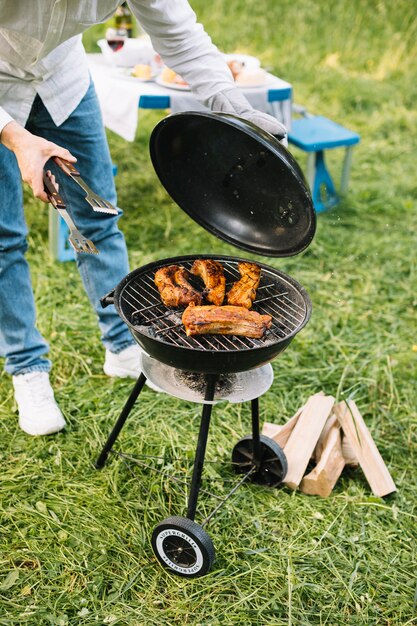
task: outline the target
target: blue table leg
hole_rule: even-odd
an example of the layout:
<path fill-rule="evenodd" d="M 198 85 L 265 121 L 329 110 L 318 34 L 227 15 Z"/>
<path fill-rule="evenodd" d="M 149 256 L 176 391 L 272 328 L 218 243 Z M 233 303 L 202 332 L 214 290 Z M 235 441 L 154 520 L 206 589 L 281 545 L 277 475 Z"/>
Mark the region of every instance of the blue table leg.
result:
<path fill-rule="evenodd" d="M 336 205 L 340 201 L 333 182 L 325 163 L 323 150 L 316 152 L 315 173 L 312 195 L 314 207 L 317 213 L 322 212 Z"/>
<path fill-rule="evenodd" d="M 340 194 L 346 194 L 348 189 L 350 172 L 352 160 L 353 152 L 353 145 L 346 148 L 342 171 L 340 190 Z"/>

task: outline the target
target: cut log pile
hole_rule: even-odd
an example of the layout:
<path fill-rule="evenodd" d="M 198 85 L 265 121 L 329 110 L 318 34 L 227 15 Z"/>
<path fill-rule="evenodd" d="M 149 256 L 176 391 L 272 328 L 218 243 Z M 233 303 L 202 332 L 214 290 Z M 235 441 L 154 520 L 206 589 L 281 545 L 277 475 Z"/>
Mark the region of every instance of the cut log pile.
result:
<path fill-rule="evenodd" d="M 335 398 L 321 392 L 311 396 L 308 400 L 286 424 L 281 425 L 265 422 L 262 433 L 277 442 L 284 450 L 288 463 L 288 471 L 283 483 L 292 489 L 300 489 L 303 493 L 325 497 L 329 496 L 345 466 L 355 467 L 360 466 L 375 496 L 382 497 L 396 491 L 396 487 L 365 422 L 353 400 L 335 403 Z M 315 464 L 314 468 L 306 474 L 307 467 L 312 460 Z"/>

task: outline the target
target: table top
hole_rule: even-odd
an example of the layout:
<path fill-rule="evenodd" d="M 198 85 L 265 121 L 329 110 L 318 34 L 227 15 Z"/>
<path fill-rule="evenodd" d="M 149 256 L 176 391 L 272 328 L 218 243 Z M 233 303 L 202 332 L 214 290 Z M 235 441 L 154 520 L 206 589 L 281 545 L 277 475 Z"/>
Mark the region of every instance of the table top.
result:
<path fill-rule="evenodd" d="M 322 116 L 312 116 L 295 120 L 292 124 L 292 128 L 289 137 L 290 142 L 307 152 L 314 152 L 331 148 L 345 147 L 357 144 L 360 140 L 360 136 L 356 133 Z"/>
<path fill-rule="evenodd" d="M 120 81 L 126 82 L 130 85 L 130 89 L 135 89 L 139 95 L 157 95 L 168 96 L 171 98 L 183 97 L 185 93 L 191 95 L 190 89 L 179 89 L 175 87 L 171 87 L 158 84 L 155 80 L 143 81 L 128 75 L 126 68 L 108 65 L 102 54 L 87 54 L 89 67 L 94 79 L 97 77 L 110 82 L 120 83 Z M 257 87 L 241 87 L 242 92 L 246 95 L 255 93 L 274 92 L 282 92 L 276 94 L 274 100 L 284 100 L 291 97 L 292 89 L 291 84 L 272 74 L 267 73 L 267 78 L 264 85 Z"/>
<path fill-rule="evenodd" d="M 181 90 L 161 85 L 154 80 L 144 82 L 128 75 L 126 69 L 109 65 L 102 54 L 87 54 L 90 72 L 95 85 L 103 116 L 105 126 L 130 141 L 134 141 L 138 119 L 138 109 L 149 108 L 161 109 L 170 108 L 172 112 L 188 110 L 208 110 L 197 101 L 190 90 Z M 266 83 L 259 87 L 242 87 L 241 90 L 253 107 L 264 112 L 276 114 L 270 107 L 274 104 L 282 105 L 280 112 L 281 121 L 288 126 L 290 125 L 292 88 L 291 84 L 273 75 L 268 73 Z"/>

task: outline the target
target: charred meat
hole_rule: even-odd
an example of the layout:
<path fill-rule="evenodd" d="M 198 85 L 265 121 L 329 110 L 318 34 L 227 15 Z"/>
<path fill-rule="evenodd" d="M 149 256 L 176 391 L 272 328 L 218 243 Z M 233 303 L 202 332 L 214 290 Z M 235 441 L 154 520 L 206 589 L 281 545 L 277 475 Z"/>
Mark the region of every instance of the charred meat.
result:
<path fill-rule="evenodd" d="M 256 264 L 248 262 L 239 262 L 238 267 L 241 277 L 240 281 L 235 282 L 227 294 L 227 303 L 231 305 L 243 307 L 250 309 L 256 296 L 256 290 L 259 285 L 261 273 L 261 268 Z"/>
<path fill-rule="evenodd" d="M 185 310 L 182 316 L 182 321 L 185 327 L 187 336 L 207 334 L 236 335 L 260 339 L 264 335 L 265 331 L 271 327 L 272 319 L 270 315 L 262 315 L 254 311 L 248 311 L 246 308 L 234 306 L 195 306 L 192 302 Z"/>
<path fill-rule="evenodd" d="M 177 265 L 171 265 L 159 269 L 155 274 L 154 281 L 160 294 L 162 302 L 167 306 L 172 307 L 188 306 L 191 303 L 199 305 L 203 302 L 202 294 L 195 289 L 188 281 L 188 273 L 186 269 Z"/>
<path fill-rule="evenodd" d="M 191 268 L 191 273 L 201 278 L 205 285 L 205 289 L 203 293 L 207 301 L 214 305 L 220 306 L 224 301 L 226 281 L 224 274 L 223 267 L 220 262 L 209 259 L 197 259 Z"/>

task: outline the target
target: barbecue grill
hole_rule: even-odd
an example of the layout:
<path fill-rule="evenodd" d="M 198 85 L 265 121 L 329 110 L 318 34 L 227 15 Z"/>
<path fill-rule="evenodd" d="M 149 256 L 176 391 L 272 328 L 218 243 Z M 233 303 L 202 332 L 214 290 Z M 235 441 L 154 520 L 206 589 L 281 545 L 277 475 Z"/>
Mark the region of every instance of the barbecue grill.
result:
<path fill-rule="evenodd" d="M 261 277 L 252 310 L 272 316 L 272 324 L 261 339 L 221 335 L 187 336 L 181 320 L 182 309 L 165 307 L 154 282 L 155 271 L 173 264 L 189 269 L 197 258 L 214 259 L 222 264 L 226 280 L 226 292 L 239 277 L 238 263 L 247 259 L 228 256 L 199 254 L 165 259 L 140 267 L 129 274 L 108 294 L 102 298 L 102 306 L 113 304 L 144 352 L 142 371 L 96 463 L 96 468 L 102 468 L 127 418 L 147 380 L 171 395 L 201 403 L 203 407 L 191 482 L 186 517 L 169 517 L 155 527 L 152 537 L 152 547 L 160 563 L 171 571 L 186 577 L 201 576 L 209 570 L 214 560 L 214 549 L 211 539 L 203 527 L 212 514 L 200 526 L 195 520 L 212 408 L 215 403 L 224 400 L 251 403 L 252 433 L 236 443 L 232 452 L 232 466 L 235 472 L 244 475 L 223 501 L 227 500 L 241 483 L 248 481 L 272 487 L 281 484 L 288 469 L 284 452 L 276 442 L 259 433 L 259 398 L 272 384 L 273 376 L 270 361 L 283 351 L 308 321 L 311 314 L 311 302 L 304 288 L 291 277 L 268 265 L 259 262 Z M 315 216 L 309 192 L 297 163 L 276 139 L 251 124 L 233 116 L 208 113 L 182 113 L 167 117 L 155 127 L 150 140 L 151 156 L 157 174 L 170 195 L 189 215 L 209 231 L 245 250 L 271 256 L 288 256 L 306 248 L 314 235 Z M 191 275 L 190 282 L 201 290 L 201 282 Z"/>

